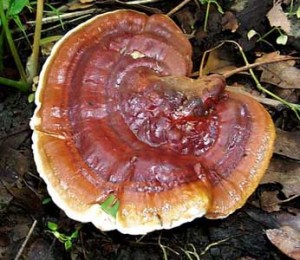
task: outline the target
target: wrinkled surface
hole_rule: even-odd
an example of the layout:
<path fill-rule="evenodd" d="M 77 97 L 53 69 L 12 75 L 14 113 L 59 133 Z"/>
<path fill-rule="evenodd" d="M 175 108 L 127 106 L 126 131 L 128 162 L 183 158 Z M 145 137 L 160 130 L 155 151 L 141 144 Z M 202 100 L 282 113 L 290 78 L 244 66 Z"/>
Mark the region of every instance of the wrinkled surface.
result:
<path fill-rule="evenodd" d="M 175 24 L 168 18 L 162 15 L 147 16 L 140 13 L 128 11 L 119 11 L 98 17 L 71 32 L 58 44 L 43 70 L 36 102 L 38 106 L 33 119 L 35 157 L 38 169 L 55 201 L 73 218 L 83 221 L 91 221 L 103 230 L 118 229 L 123 232 L 136 234 L 162 228 L 170 228 L 206 214 L 212 218 L 224 217 L 243 205 L 258 184 L 268 164 L 272 151 L 274 132 L 272 121 L 262 106 L 250 98 L 242 95 L 224 91 L 225 83 L 224 78 L 215 75 L 196 80 L 187 79 L 191 71 L 191 46 Z M 109 194 L 114 194 L 120 203 L 117 219 L 113 219 L 94 205 L 102 203 Z"/>

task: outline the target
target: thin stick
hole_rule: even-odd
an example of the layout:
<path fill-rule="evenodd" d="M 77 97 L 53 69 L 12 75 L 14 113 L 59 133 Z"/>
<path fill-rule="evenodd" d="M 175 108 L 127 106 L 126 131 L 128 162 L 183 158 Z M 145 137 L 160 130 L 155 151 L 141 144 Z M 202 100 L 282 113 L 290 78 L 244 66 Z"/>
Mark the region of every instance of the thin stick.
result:
<path fill-rule="evenodd" d="M 88 14 L 92 14 L 96 12 L 99 9 L 93 8 L 91 9 L 80 11 L 78 11 L 70 13 L 60 14 L 61 15 L 57 16 L 58 15 L 46 17 L 42 18 L 42 23 L 44 24 L 53 23 L 59 21 L 60 19 L 62 20 L 71 19 L 75 17 L 77 17 Z M 37 21 L 36 20 L 34 21 L 28 21 L 27 24 L 36 24 Z"/>
<path fill-rule="evenodd" d="M 264 97 L 253 95 L 250 92 L 246 91 L 240 87 L 238 87 L 226 86 L 226 90 L 232 91 L 237 93 L 241 93 L 245 95 L 247 95 L 255 99 L 260 103 L 270 106 L 276 109 L 279 109 L 284 106 L 281 102 L 274 99 L 272 99 Z"/>
<path fill-rule="evenodd" d="M 128 1 L 124 1 L 116 0 L 117 3 L 131 5 L 137 5 L 148 4 L 158 2 L 162 0 L 140 0 Z"/>
<path fill-rule="evenodd" d="M 300 57 L 293 57 L 287 56 L 289 57 L 284 57 L 278 58 L 271 60 L 267 61 L 257 62 L 243 66 L 233 70 L 227 72 L 222 75 L 226 78 L 227 78 L 237 73 L 239 73 L 243 71 L 249 70 L 249 69 L 264 65 L 274 63 L 291 60 L 300 60 Z"/>
<path fill-rule="evenodd" d="M 280 203 L 285 203 L 295 199 L 298 197 L 300 197 L 300 195 L 299 194 L 295 194 L 297 195 L 294 195 L 286 199 L 279 202 Z"/>
<path fill-rule="evenodd" d="M 38 71 L 38 66 L 39 52 L 41 33 L 42 25 L 42 21 L 44 4 L 44 0 L 38 0 L 37 3 L 36 20 L 36 24 L 35 28 L 34 37 L 33 49 L 32 54 L 30 75 L 29 82 L 32 82 L 34 77 L 37 75 Z"/>
<path fill-rule="evenodd" d="M 174 8 L 167 13 L 166 15 L 169 16 L 173 15 L 175 13 L 188 3 L 192 0 L 185 0 L 182 2 Z"/>
<path fill-rule="evenodd" d="M 34 229 L 37 223 L 37 220 L 34 220 L 34 221 L 24 241 L 15 258 L 14 259 L 14 260 L 18 260 L 23 252 L 24 249 L 28 241 L 31 236 Z"/>

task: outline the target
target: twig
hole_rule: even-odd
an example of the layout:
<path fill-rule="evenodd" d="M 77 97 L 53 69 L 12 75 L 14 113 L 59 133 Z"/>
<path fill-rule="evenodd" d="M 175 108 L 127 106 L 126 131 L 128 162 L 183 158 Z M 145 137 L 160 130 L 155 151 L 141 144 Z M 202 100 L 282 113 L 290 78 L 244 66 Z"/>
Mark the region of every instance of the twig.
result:
<path fill-rule="evenodd" d="M 241 67 L 227 72 L 222 75 L 226 78 L 232 77 L 231 76 L 233 75 L 244 71 L 249 70 L 256 67 L 264 65 L 278 62 L 292 60 L 300 60 L 300 57 L 299 57 L 283 56 L 285 57 L 277 58 L 268 61 L 256 62 L 251 64 L 247 63 L 246 65 Z M 213 48 L 206 51 L 205 51 L 201 60 L 200 68 L 199 72 L 199 76 L 202 77 L 203 75 L 204 61 L 205 63 L 206 57 L 210 52 L 211 52 L 223 46 L 226 42 L 230 42 L 233 43 L 233 41 L 224 41 L 222 42 Z"/>
<path fill-rule="evenodd" d="M 87 260 L 88 259 L 85 247 L 84 246 L 82 232 L 79 232 L 80 236 L 80 240 L 82 247 L 83 256 L 84 260 Z"/>
<path fill-rule="evenodd" d="M 228 241 L 229 240 L 235 237 L 233 236 L 234 237 L 229 237 L 215 242 L 208 244 L 200 254 L 202 256 L 206 254 L 209 249 L 213 247 Z"/>
<path fill-rule="evenodd" d="M 231 92 L 241 93 L 245 95 L 249 96 L 255 99 L 260 103 L 267 105 L 276 109 L 279 109 L 284 106 L 281 102 L 276 100 L 259 96 L 253 95 L 250 92 L 246 91 L 239 87 L 227 86 L 226 85 L 226 90 L 233 91 Z"/>
<path fill-rule="evenodd" d="M 42 22 L 43 12 L 44 4 L 44 0 L 38 0 L 37 3 L 36 19 L 36 23 L 34 35 L 34 39 L 32 55 L 30 58 L 31 65 L 30 67 L 29 78 L 28 80 L 31 84 L 33 80 L 33 78 L 37 75 L 38 69 L 38 64 L 39 54 L 40 40 L 41 36 Z"/>
<path fill-rule="evenodd" d="M 24 241 L 15 258 L 14 259 L 14 260 L 18 260 L 22 254 L 25 247 L 28 241 L 31 236 L 34 229 L 37 223 L 37 220 L 34 220 L 34 221 Z"/>
<path fill-rule="evenodd" d="M 289 108 L 295 113 L 296 117 L 300 120 L 300 105 L 298 104 L 291 103 L 278 96 L 272 92 L 267 89 L 263 87 L 257 78 L 253 70 L 252 69 L 252 64 L 249 63 L 247 58 L 240 44 L 239 45 L 236 41 L 230 40 L 225 40 L 220 43 L 220 44 L 213 48 L 205 52 L 204 53 L 201 61 L 199 74 L 201 78 L 203 72 L 204 62 L 206 55 L 210 52 L 219 48 L 226 43 L 230 43 L 235 45 L 238 49 L 246 65 L 245 68 L 247 68 L 253 79 L 256 85 L 257 89 L 267 94 L 280 102 Z M 228 77 L 232 75 L 232 74 L 233 73 L 229 72 L 223 75 L 224 77 Z M 281 59 L 275 59 L 277 60 L 273 62 L 284 61 Z M 262 64 L 266 64 L 269 62 L 266 62 Z M 295 59 L 300 59 L 298 58 L 292 58 Z"/>
<path fill-rule="evenodd" d="M 162 0 L 139 0 L 125 1 L 115 0 L 116 3 L 131 5 L 137 5 L 148 4 L 158 2 Z"/>
<path fill-rule="evenodd" d="M 92 14 L 99 10 L 100 9 L 94 8 L 86 10 L 85 10 L 73 12 L 71 13 L 60 14 L 59 16 L 55 15 L 56 16 L 51 16 L 42 18 L 42 24 L 46 24 L 56 22 L 60 20 L 69 19 L 76 17 L 80 17 L 80 16 L 88 14 Z M 36 24 L 36 21 L 28 21 L 27 24 Z"/>
<path fill-rule="evenodd" d="M 163 258 L 164 260 L 168 260 L 168 256 L 167 252 L 166 248 L 167 249 L 177 255 L 181 255 L 178 252 L 171 248 L 162 244 L 161 243 L 161 235 L 159 235 L 158 240 L 158 244 L 161 249 L 163 252 Z"/>
<path fill-rule="evenodd" d="M 227 72 L 222 75 L 226 78 L 228 78 L 237 73 L 248 70 L 252 68 L 253 68 L 264 65 L 273 63 L 285 61 L 292 60 L 300 60 L 300 57 L 292 57 L 288 56 L 288 57 L 277 58 L 272 60 L 267 61 L 257 62 L 250 64 L 244 66 Z"/>
<path fill-rule="evenodd" d="M 300 197 L 300 195 L 299 194 L 295 194 L 297 195 L 294 195 L 284 200 L 282 200 L 278 203 L 282 204 L 280 203 L 285 203 L 295 199 L 299 197 Z"/>
<path fill-rule="evenodd" d="M 291 109 L 295 114 L 298 119 L 299 121 L 300 119 L 300 115 L 298 111 L 300 111 L 300 105 L 292 103 L 291 103 L 276 95 L 274 93 L 263 87 L 257 78 L 251 67 L 249 70 L 249 71 L 255 83 L 257 88 L 261 91 L 269 95 L 282 103 Z M 227 40 L 223 42 L 225 42 L 233 44 L 238 47 L 239 51 L 241 54 L 246 66 L 249 66 L 249 63 L 247 58 L 241 46 L 241 45 L 234 41 L 230 40 Z"/>
<path fill-rule="evenodd" d="M 192 0 L 185 0 L 183 1 L 178 5 L 167 13 L 166 15 L 169 16 L 173 15 L 175 13 L 188 3 Z"/>
<path fill-rule="evenodd" d="M 85 19 L 91 16 L 91 14 L 86 14 L 88 15 L 80 16 L 78 17 L 68 21 L 65 21 L 64 24 L 70 24 L 79 20 Z M 40 32 L 45 33 L 46 33 L 55 29 L 61 27 L 61 24 L 57 24 L 59 25 L 55 25 L 51 27 L 44 29 Z M 23 35 L 22 37 L 16 38 L 15 41 L 19 41 L 23 39 L 24 39 Z M 33 35 L 31 32 L 31 34 L 29 33 L 28 35 L 29 37 Z"/>

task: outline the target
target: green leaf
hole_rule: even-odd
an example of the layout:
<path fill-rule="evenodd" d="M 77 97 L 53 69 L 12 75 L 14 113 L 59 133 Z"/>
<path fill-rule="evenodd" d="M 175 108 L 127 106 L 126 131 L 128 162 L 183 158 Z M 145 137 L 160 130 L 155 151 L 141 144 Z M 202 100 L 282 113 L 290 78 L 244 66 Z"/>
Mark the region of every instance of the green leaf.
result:
<path fill-rule="evenodd" d="M 31 93 L 30 95 L 29 93 L 27 100 L 28 98 L 28 103 L 33 103 L 35 99 L 35 93 Z M 50 202 L 51 200 L 51 198 L 46 198 L 46 199 L 42 201 L 43 206 L 44 205 Z"/>
<path fill-rule="evenodd" d="M 79 233 L 78 230 L 76 230 L 71 234 L 70 239 L 74 239 L 77 238 Z"/>
<path fill-rule="evenodd" d="M 9 8 L 10 4 L 10 0 L 2 0 L 3 2 L 3 6 L 4 10 L 7 10 Z"/>
<path fill-rule="evenodd" d="M 52 231 L 53 235 L 60 241 L 63 242 L 61 239 L 61 234 L 57 231 Z"/>
<path fill-rule="evenodd" d="M 7 14 L 10 16 L 17 15 L 23 10 L 25 6 L 29 5 L 29 0 L 13 0 L 11 3 Z"/>
<path fill-rule="evenodd" d="M 47 225 L 50 230 L 55 231 L 58 229 L 58 225 L 56 223 L 49 221 L 48 221 Z"/>
<path fill-rule="evenodd" d="M 224 14 L 224 12 L 222 8 L 216 0 L 211 0 L 210 2 L 215 4 L 217 7 L 217 9 L 220 14 Z"/>
<path fill-rule="evenodd" d="M 103 211 L 104 211 L 108 214 L 115 218 L 118 211 L 120 205 L 119 200 L 114 196 L 116 195 L 110 194 L 105 201 L 100 205 Z"/>
<path fill-rule="evenodd" d="M 66 242 L 65 240 L 64 247 L 65 245 L 65 250 L 69 250 L 72 246 L 72 244 L 71 240 L 67 240 Z"/>
<path fill-rule="evenodd" d="M 252 30 L 248 31 L 247 36 L 248 40 L 249 40 L 255 36 L 255 35 L 259 35 L 258 34 L 255 30 L 251 29 Z"/>
<path fill-rule="evenodd" d="M 277 44 L 286 45 L 286 44 L 288 40 L 288 36 L 283 34 L 281 34 L 278 38 L 277 36 L 276 42 Z"/>
<path fill-rule="evenodd" d="M 51 202 L 52 199 L 49 197 L 48 197 L 44 199 L 43 198 L 42 203 L 43 205 L 48 204 L 50 202 Z M 31 103 L 34 101 L 34 93 L 31 93 L 28 97 L 28 102 Z"/>
<path fill-rule="evenodd" d="M 296 12 L 296 15 L 299 20 L 300 17 L 300 6 L 299 6 Z"/>
<path fill-rule="evenodd" d="M 12 17 L 14 21 L 18 27 L 22 32 L 29 46 L 31 46 L 30 42 L 27 35 L 23 25 L 18 15 L 13 15 Z"/>

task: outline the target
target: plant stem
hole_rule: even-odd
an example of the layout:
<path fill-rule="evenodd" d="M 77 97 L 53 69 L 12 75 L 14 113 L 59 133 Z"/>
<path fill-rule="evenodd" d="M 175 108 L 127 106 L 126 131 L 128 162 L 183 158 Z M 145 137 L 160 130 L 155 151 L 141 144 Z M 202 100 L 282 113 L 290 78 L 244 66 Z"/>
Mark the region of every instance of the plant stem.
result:
<path fill-rule="evenodd" d="M 268 36 L 273 32 L 278 29 L 277 27 L 273 27 L 272 29 L 260 37 L 259 38 L 257 41 L 257 42 L 261 41 Z"/>
<path fill-rule="evenodd" d="M 4 12 L 4 1 L 0 1 L 0 16 L 3 28 L 5 32 L 6 38 L 8 43 L 15 62 L 20 75 L 22 81 L 25 82 L 26 82 L 26 74 L 20 58 L 18 54 L 17 49 L 15 45 L 11 34 L 9 29 L 8 22 L 6 16 Z"/>
<path fill-rule="evenodd" d="M 203 28 L 204 32 L 207 32 L 207 27 L 209 14 L 210 8 L 210 1 L 208 1 L 206 11 L 204 25 L 204 30 Z"/>
<path fill-rule="evenodd" d="M 236 42 L 232 40 L 225 40 L 213 48 L 209 50 L 204 52 L 201 62 L 200 67 L 199 73 L 199 77 L 202 77 L 203 73 L 203 69 L 204 63 L 205 58 L 208 53 L 217 49 L 224 45 L 225 43 L 229 43 L 233 44 L 238 47 L 239 51 L 240 52 L 245 63 L 246 64 L 245 69 L 248 69 L 252 77 L 256 84 L 256 87 L 261 91 L 269 95 L 283 104 L 289 108 L 295 113 L 296 117 L 300 120 L 300 105 L 298 104 L 291 103 L 287 101 L 276 95 L 262 86 L 256 76 L 253 70 L 252 71 L 252 67 L 259 65 L 261 65 L 259 63 L 255 64 L 250 64 L 241 46 Z M 232 76 L 233 74 L 232 72 L 228 72 L 223 75 L 226 78 Z M 273 61 L 276 62 L 286 60 L 284 58 L 279 60 Z M 238 69 L 234 72 L 238 72 L 241 70 L 239 69 Z"/>
<path fill-rule="evenodd" d="M 4 68 L 3 60 L 4 56 L 4 50 L 3 52 L 4 48 L 4 30 L 5 29 L 1 28 L 0 37 L 0 72 L 2 72 Z"/>
<path fill-rule="evenodd" d="M 40 44 L 41 33 L 42 23 L 43 12 L 44 4 L 44 0 L 38 0 L 37 3 L 36 19 L 36 23 L 34 37 L 33 49 L 32 53 L 31 62 L 31 68 L 29 78 L 29 82 L 32 82 L 34 77 L 37 75 L 38 71 L 39 50 Z"/>
<path fill-rule="evenodd" d="M 21 81 L 17 81 L 2 77 L 0 77 L 0 85 L 4 85 L 12 87 L 18 89 L 19 91 L 26 92 L 29 90 L 30 85 L 28 83 Z"/>
<path fill-rule="evenodd" d="M 299 120 L 300 120 L 300 115 L 298 111 L 300 111 L 300 105 L 295 104 L 288 102 L 280 97 L 276 95 L 262 86 L 256 76 L 252 68 L 249 68 L 249 71 L 252 77 L 256 84 L 256 87 L 260 90 L 274 98 L 282 103 L 291 109 L 296 115 Z M 239 50 L 246 65 L 246 66 L 250 66 L 250 65 L 246 56 L 242 48 L 237 42 L 229 40 L 224 41 L 232 43 L 237 46 Z"/>

